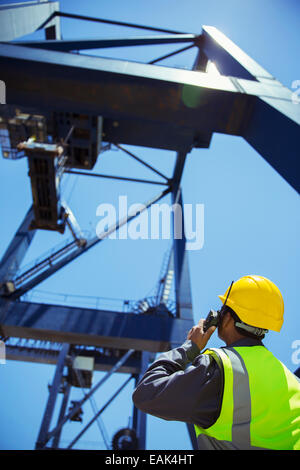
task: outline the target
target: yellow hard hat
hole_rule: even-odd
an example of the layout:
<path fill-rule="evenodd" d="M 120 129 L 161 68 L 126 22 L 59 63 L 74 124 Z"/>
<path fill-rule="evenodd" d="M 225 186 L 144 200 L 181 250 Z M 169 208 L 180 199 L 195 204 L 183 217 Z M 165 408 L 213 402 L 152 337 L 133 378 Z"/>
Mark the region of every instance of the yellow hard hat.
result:
<path fill-rule="evenodd" d="M 243 323 L 256 327 L 271 330 L 279 332 L 283 324 L 284 302 L 280 291 L 274 283 L 265 277 L 256 275 L 249 275 L 241 278 L 232 284 L 230 292 L 228 288 L 223 296 L 221 294 L 219 297 L 224 305 L 228 292 L 229 294 L 226 303 L 237 315 Z"/>

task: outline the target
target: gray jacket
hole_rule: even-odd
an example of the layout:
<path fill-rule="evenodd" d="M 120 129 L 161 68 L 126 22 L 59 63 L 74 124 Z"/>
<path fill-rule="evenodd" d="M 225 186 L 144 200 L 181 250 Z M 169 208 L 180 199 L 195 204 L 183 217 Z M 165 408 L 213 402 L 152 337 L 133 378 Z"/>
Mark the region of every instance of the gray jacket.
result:
<path fill-rule="evenodd" d="M 142 411 L 163 419 L 181 421 L 194 424 L 204 428 L 212 426 L 216 421 L 220 413 L 223 393 L 223 373 L 212 356 L 201 354 L 199 348 L 188 339 L 184 344 L 177 348 L 161 354 L 149 367 L 137 386 L 133 394 L 133 401 L 136 407 Z M 249 338 L 245 338 L 230 345 L 232 347 L 262 345 L 261 341 Z"/>

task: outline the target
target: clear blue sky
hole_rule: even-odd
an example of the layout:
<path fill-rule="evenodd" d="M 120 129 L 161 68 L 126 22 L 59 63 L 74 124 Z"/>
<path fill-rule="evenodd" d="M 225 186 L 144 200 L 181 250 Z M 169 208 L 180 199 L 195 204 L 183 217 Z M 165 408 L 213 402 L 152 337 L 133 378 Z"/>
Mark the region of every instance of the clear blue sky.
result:
<path fill-rule="evenodd" d="M 231 281 L 247 274 L 261 274 L 273 280 L 281 290 L 285 301 L 285 321 L 281 333 L 268 333 L 265 343 L 292 371 L 299 367 L 292 359 L 294 340 L 300 340 L 299 299 L 299 227 L 299 195 L 241 138 L 222 135 L 214 135 L 209 149 L 195 149 L 188 156 L 182 182 L 184 203 L 205 204 L 205 241 L 202 250 L 189 252 L 194 317 L 196 322 L 211 309 L 221 306 L 217 295 L 223 293 Z M 287 87 L 291 88 L 293 80 L 300 80 L 300 40 L 300 3 L 296 0 L 205 1 L 189 0 L 183 2 L 167 0 L 154 0 L 146 2 L 136 0 L 103 2 L 62 0 L 60 4 L 63 11 L 200 34 L 202 25 L 211 25 L 218 28 Z M 107 240 L 102 243 L 37 287 L 36 302 L 42 291 L 126 299 L 139 299 L 148 294 L 157 282 L 163 255 L 169 246 L 169 241 L 137 240 Z M 0 449 L 30 449 L 34 448 L 48 393 L 47 386 L 52 380 L 54 370 L 52 366 L 7 361 L 6 365 L 0 365 Z M 144 202 L 157 193 L 157 187 L 104 180 L 96 180 L 68 175 L 63 183 L 64 195 L 83 229 L 93 230 L 97 222 L 96 209 L 100 203 L 116 201 L 119 194 L 128 196 L 128 202 Z M 0 253 L 3 253 L 32 202 L 26 160 L 11 162 L 0 158 L 0 214 L 1 226 Z M 192 449 L 185 425 L 148 417 L 147 449 Z M 63 38 L 138 36 L 141 32 L 123 28 L 64 19 L 62 23 Z M 106 152 L 100 156 L 94 172 L 153 178 L 151 172 L 119 152 Z M 103 415 L 103 421 L 110 436 L 120 428 L 128 425 L 132 410 L 131 395 L 133 386 L 129 387 Z M 106 57 L 126 58 L 146 62 L 180 47 L 176 46 L 137 47 L 125 50 L 107 50 L 97 53 Z M 166 174 L 171 175 L 175 159 L 175 153 L 141 148 L 131 149 Z M 40 231 L 35 238 L 24 264 L 34 259 L 63 240 L 62 235 Z M 78 444 L 78 448 L 104 448 L 97 425 L 93 426 Z M 125 377 L 116 374 L 95 397 L 98 407 L 103 404 Z M 191 68 L 196 53 L 189 51 L 164 61 L 162 65 Z M 72 423 L 65 427 L 62 437 L 62 447 L 82 429 L 78 423 Z M 85 404 L 84 424 L 91 418 L 90 404 Z M 209 345 L 216 347 L 222 344 L 214 335 Z M 94 383 L 100 379 L 102 373 L 95 373 Z"/>

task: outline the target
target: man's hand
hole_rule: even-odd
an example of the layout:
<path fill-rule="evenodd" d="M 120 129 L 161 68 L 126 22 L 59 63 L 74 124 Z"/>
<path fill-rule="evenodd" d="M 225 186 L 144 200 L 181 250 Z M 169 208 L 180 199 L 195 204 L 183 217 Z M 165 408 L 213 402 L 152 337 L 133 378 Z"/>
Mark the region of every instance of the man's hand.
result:
<path fill-rule="evenodd" d="M 187 336 L 187 339 L 190 340 L 197 345 L 200 350 L 200 351 L 204 349 L 209 339 L 213 333 L 216 329 L 215 325 L 211 327 L 205 332 L 204 333 L 203 327 L 205 319 L 201 319 L 198 323 L 198 325 L 192 327 Z"/>

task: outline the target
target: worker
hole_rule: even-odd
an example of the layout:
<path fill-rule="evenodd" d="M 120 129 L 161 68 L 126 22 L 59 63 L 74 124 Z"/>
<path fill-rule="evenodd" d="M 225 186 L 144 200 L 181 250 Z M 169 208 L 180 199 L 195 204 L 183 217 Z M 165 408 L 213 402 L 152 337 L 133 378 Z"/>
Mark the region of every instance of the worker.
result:
<path fill-rule="evenodd" d="M 217 322 L 208 328 L 209 324 L 203 319 L 188 332 L 186 341 L 181 346 L 161 354 L 149 367 L 135 389 L 133 399 L 135 406 L 144 412 L 166 420 L 174 420 L 194 424 L 199 449 L 216 450 L 257 450 L 262 449 L 285 450 L 300 450 L 300 386 L 299 379 L 265 347 L 262 341 L 268 330 L 280 331 L 283 321 L 284 303 L 280 291 L 273 282 L 263 276 L 245 276 L 234 282 L 220 298 L 223 305 L 217 315 Z M 219 337 L 227 345 L 220 348 L 205 349 L 207 342 L 217 328 Z"/>

